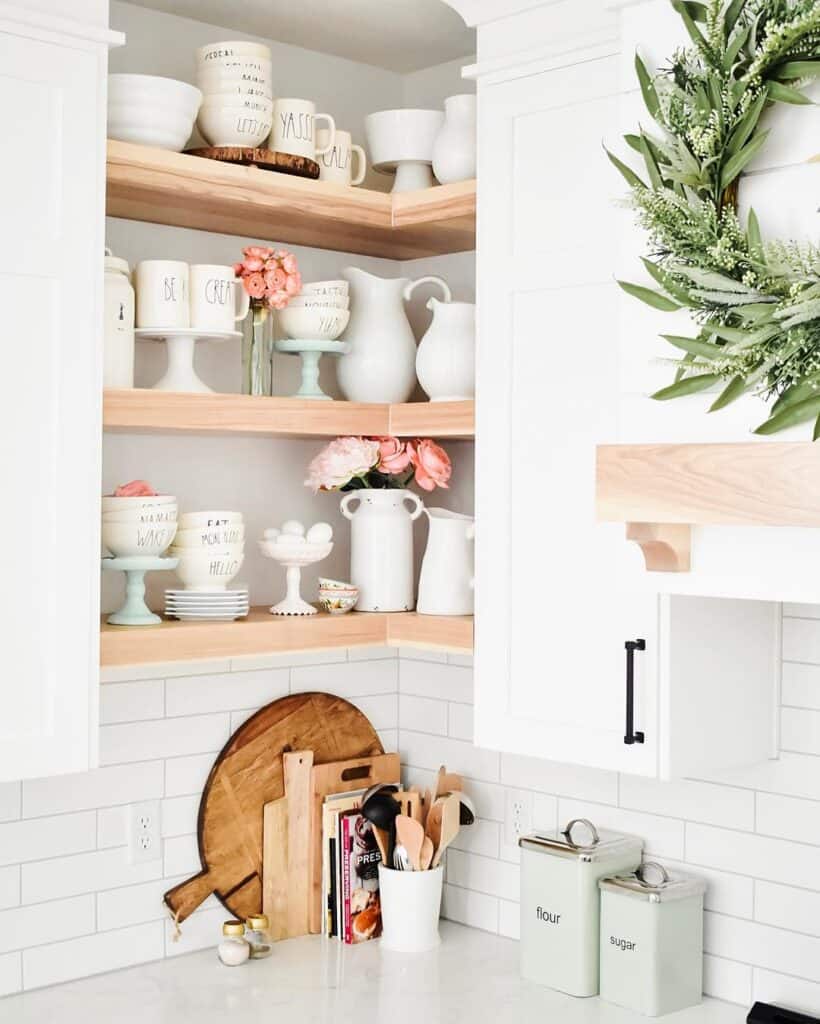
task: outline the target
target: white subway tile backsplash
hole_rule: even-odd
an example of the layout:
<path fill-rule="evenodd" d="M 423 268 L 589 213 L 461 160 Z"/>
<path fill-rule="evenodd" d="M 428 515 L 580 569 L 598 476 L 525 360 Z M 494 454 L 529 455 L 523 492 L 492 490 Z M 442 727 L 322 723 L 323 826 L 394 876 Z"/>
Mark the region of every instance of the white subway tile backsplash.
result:
<path fill-rule="evenodd" d="M 820 710 L 820 665 L 801 664 L 784 662 L 782 666 L 781 699 L 782 704 L 786 706 L 805 708 Z"/>
<path fill-rule="evenodd" d="M 402 693 L 398 704 L 400 729 L 446 736 L 448 731 L 448 707 L 446 702 Z"/>
<path fill-rule="evenodd" d="M 801 754 L 781 752 L 779 758 L 768 760 L 746 768 L 702 776 L 706 780 L 737 787 L 810 799 L 816 799 L 820 789 L 820 758 Z"/>
<path fill-rule="evenodd" d="M 184 875 L 189 876 L 201 870 L 197 839 L 196 835 L 185 835 L 164 840 L 163 874 L 166 878 L 175 875 Z"/>
<path fill-rule="evenodd" d="M 270 668 L 251 671 L 236 671 L 223 674 L 171 679 L 166 682 L 166 713 L 168 717 L 203 714 L 241 709 L 255 709 L 289 693 L 289 670 L 281 668 L 277 669 Z"/>
<path fill-rule="evenodd" d="M 479 819 L 471 828 L 461 828 L 453 843 L 451 849 L 458 850 L 491 858 L 499 857 L 500 837 L 501 830 L 498 823 Z"/>
<path fill-rule="evenodd" d="M 820 664 L 820 619 L 796 618 L 784 617 L 782 627 L 782 656 L 784 661 L 793 661 Z"/>
<path fill-rule="evenodd" d="M 704 949 L 709 953 L 778 972 L 787 973 L 815 982 L 820 982 L 820 938 L 804 935 L 765 925 L 707 912 L 705 916 Z"/>
<path fill-rule="evenodd" d="M 161 761 L 145 761 L 147 762 L 96 769 L 86 773 L 62 776 L 46 779 L 28 780 L 23 783 L 23 815 L 27 818 L 134 802 L 158 798 L 163 794 L 163 765 Z"/>
<path fill-rule="evenodd" d="M 30 904 L 137 883 L 160 877 L 162 870 L 162 860 L 136 864 L 129 863 L 127 847 L 121 847 L 31 863 L 24 863 L 22 867 L 22 904 Z"/>
<path fill-rule="evenodd" d="M 820 893 L 762 881 L 755 881 L 755 919 L 764 923 L 820 937 Z"/>
<path fill-rule="evenodd" d="M 162 900 L 165 892 L 184 881 L 186 876 L 182 875 L 171 878 L 164 878 L 136 885 L 132 885 L 97 893 L 97 927 L 100 932 L 153 921 L 170 921 L 170 911 Z M 212 897 L 203 906 L 210 906 Z"/>
<path fill-rule="evenodd" d="M 190 676 L 226 672 L 230 670 L 231 664 L 230 659 L 204 659 L 196 661 L 178 661 L 145 665 L 108 667 L 101 669 L 100 678 L 101 683 L 114 683 L 147 679 L 164 679 L 182 676 Z"/>
<path fill-rule="evenodd" d="M 689 823 L 686 827 L 686 861 L 692 864 L 712 867 L 765 880 L 812 889 L 817 887 L 819 855 L 817 848 L 784 840 L 721 829 L 715 827 Z"/>
<path fill-rule="evenodd" d="M 366 716 L 377 730 L 386 730 L 395 729 L 398 715 L 398 697 L 397 693 L 351 698 L 351 702 Z M 395 750 L 395 742 L 391 749 Z"/>
<path fill-rule="evenodd" d="M 712 824 L 721 825 L 726 828 L 754 830 L 755 820 L 755 804 L 754 795 L 751 791 L 683 780 L 664 782 L 623 773 L 620 783 L 620 807 Z"/>
<path fill-rule="evenodd" d="M 784 603 L 782 611 L 784 618 L 801 618 L 820 619 L 820 605 L 816 605 L 795 603 Z"/>
<path fill-rule="evenodd" d="M 161 804 L 161 833 L 163 838 L 194 834 L 197 830 L 197 820 L 201 794 L 164 799 Z"/>
<path fill-rule="evenodd" d="M 473 706 L 469 705 L 450 702 L 448 709 L 448 735 L 454 738 L 472 742 L 474 737 L 474 725 Z"/>
<path fill-rule="evenodd" d="M 443 661 L 439 664 L 427 661 L 406 660 L 403 656 L 399 662 L 399 693 L 441 700 L 448 700 L 460 703 L 473 703 L 473 675 L 470 668 L 448 665 Z"/>
<path fill-rule="evenodd" d="M 12 821 L 19 818 L 21 813 L 21 782 L 6 782 L 0 784 L 0 822 Z"/>
<path fill-rule="evenodd" d="M 203 910 L 192 915 L 181 925 L 181 933 L 175 940 L 173 927 L 168 923 L 165 928 L 165 955 L 171 957 L 214 946 L 220 940 L 222 923 L 230 916 L 222 906 Z"/>
<path fill-rule="evenodd" d="M 453 921 L 489 932 L 498 932 L 499 899 L 482 893 L 460 888 L 446 883 L 443 887 L 442 916 Z"/>
<path fill-rule="evenodd" d="M 18 992 L 22 989 L 22 956 L 20 952 L 15 952 L 0 956 L 0 997 Z"/>
<path fill-rule="evenodd" d="M 727 959 L 705 954 L 703 966 L 703 987 L 704 993 L 718 999 L 747 1005 L 751 1004 L 752 978 L 753 969 L 749 966 Z"/>
<path fill-rule="evenodd" d="M 752 996 L 754 1000 L 772 1003 L 814 1015 L 820 1014 L 820 984 L 756 967 L 753 972 L 753 991 Z"/>
<path fill-rule="evenodd" d="M 344 648 L 324 651 L 319 650 L 292 654 L 273 654 L 247 655 L 235 657 L 230 661 L 230 672 L 240 672 L 259 669 L 282 668 L 289 669 L 295 666 L 331 664 L 348 660 L 348 653 Z M 226 668 L 219 671 L 227 671 Z"/>
<path fill-rule="evenodd" d="M 134 682 L 126 682 L 102 686 L 100 690 L 100 724 L 109 724 L 162 718 L 164 714 L 164 681 L 159 679 Z"/>
<path fill-rule="evenodd" d="M 163 956 L 163 924 L 156 922 L 116 931 L 104 932 L 77 939 L 42 946 L 23 951 L 23 964 L 26 990 L 159 959 Z"/>
<path fill-rule="evenodd" d="M 20 901 L 20 865 L 12 865 L 0 869 L 0 910 L 17 906 Z"/>
<path fill-rule="evenodd" d="M 762 834 L 811 844 L 820 845 L 820 802 L 804 800 L 764 793 L 757 793 L 757 808 L 756 831 Z M 820 851 L 818 851 L 818 860 L 820 863 Z"/>
<path fill-rule="evenodd" d="M 520 883 L 520 870 L 518 865 L 452 849 L 447 853 L 447 880 L 449 884 L 511 901 L 517 901 L 519 897 Z"/>
<path fill-rule="evenodd" d="M 448 659 L 446 652 L 409 646 L 399 648 L 399 658 L 403 661 L 418 661 L 432 663 L 439 663 L 446 664 Z"/>
<path fill-rule="evenodd" d="M 430 770 L 437 769 L 439 765 L 446 764 L 453 770 L 460 770 L 461 774 L 481 780 L 494 782 L 499 780 L 499 753 L 492 751 L 482 750 L 469 743 L 401 729 L 401 750 L 403 763 Z"/>
<path fill-rule="evenodd" d="M 820 755 L 820 711 L 816 711 L 783 707 L 781 711 L 781 746 L 783 750 L 814 755 Z"/>
<path fill-rule="evenodd" d="M 356 662 L 376 660 L 396 660 L 398 657 L 398 651 L 395 647 L 385 646 L 377 646 L 373 647 L 351 648 L 348 652 L 348 660 L 351 662 Z"/>
<path fill-rule="evenodd" d="M 128 841 L 128 824 L 127 807 L 101 808 L 97 813 L 97 849 L 105 849 L 125 845 Z"/>
<path fill-rule="evenodd" d="M 214 754 L 209 753 L 180 757 L 170 757 L 165 762 L 165 795 L 169 797 L 201 793 L 214 762 Z"/>
<path fill-rule="evenodd" d="M 503 900 L 499 900 L 499 923 L 498 930 L 501 935 L 517 940 L 520 938 L 520 904 L 510 902 Z"/>
<path fill-rule="evenodd" d="M 755 883 L 752 878 L 719 871 L 712 869 L 671 860 L 664 858 L 664 865 L 683 874 L 702 878 L 706 883 L 706 891 L 704 897 L 704 905 L 706 909 L 738 917 L 753 918 L 754 910 Z"/>
<path fill-rule="evenodd" d="M 558 816 L 561 824 L 574 818 L 587 818 L 598 826 L 638 836 L 643 839 L 645 852 L 656 857 L 680 860 L 684 855 L 684 823 L 676 819 L 568 799 L 559 799 Z"/>
<path fill-rule="evenodd" d="M 618 793 L 618 777 L 616 773 L 580 766 L 563 764 L 519 755 L 503 754 L 501 758 L 501 783 L 512 788 L 533 790 L 580 799 L 616 805 Z"/>
<path fill-rule="evenodd" d="M 65 814 L 31 820 L 26 820 L 0 825 L 0 865 L 5 865 L 74 853 L 85 850 L 93 850 L 96 844 L 96 815 L 94 811 L 72 814 Z"/>
<path fill-rule="evenodd" d="M 219 751 L 229 737 L 229 714 L 218 714 L 191 716 L 139 723 L 106 726 L 100 727 L 100 762 L 104 765 L 124 763 L 210 751 Z"/>
<path fill-rule="evenodd" d="M 296 667 L 291 670 L 291 692 L 319 691 L 331 693 L 348 699 L 379 694 L 395 694 L 397 690 L 398 661 L 386 659 L 370 662 L 352 662 L 315 666 Z"/>
<path fill-rule="evenodd" d="M 95 931 L 95 899 L 92 894 L 79 897 L 54 901 L 33 906 L 27 906 L 0 912 L 0 953 L 41 945 L 45 936 L 54 941 L 90 934 Z"/>

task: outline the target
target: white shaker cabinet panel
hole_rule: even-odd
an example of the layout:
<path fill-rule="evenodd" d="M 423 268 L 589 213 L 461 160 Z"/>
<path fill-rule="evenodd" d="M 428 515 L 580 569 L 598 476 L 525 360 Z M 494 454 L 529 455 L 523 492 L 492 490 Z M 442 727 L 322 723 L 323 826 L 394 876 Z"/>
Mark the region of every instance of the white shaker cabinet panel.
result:
<path fill-rule="evenodd" d="M 3 143 L 0 188 L 0 459 L 4 488 L 0 511 L 3 589 L 0 593 L 0 628 L 4 659 L 0 675 L 0 780 L 86 770 L 95 760 L 98 663 L 99 496 L 101 429 L 101 371 L 100 348 L 104 196 L 104 89 L 107 52 L 104 43 L 60 36 L 47 30 L 41 26 L 30 29 L 0 21 L 0 121 Z"/>

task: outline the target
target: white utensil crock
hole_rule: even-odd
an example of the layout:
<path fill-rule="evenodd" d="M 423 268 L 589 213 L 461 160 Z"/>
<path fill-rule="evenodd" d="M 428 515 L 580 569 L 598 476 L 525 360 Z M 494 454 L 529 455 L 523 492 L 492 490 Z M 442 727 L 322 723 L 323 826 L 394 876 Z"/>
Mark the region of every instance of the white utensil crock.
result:
<path fill-rule="evenodd" d="M 444 103 L 445 111 L 445 122 L 436 137 L 433 148 L 433 171 L 438 181 L 443 184 L 453 183 L 474 178 L 476 174 L 476 136 L 477 102 L 475 94 L 459 94 L 447 98 Z"/>
<path fill-rule="evenodd" d="M 385 279 L 353 267 L 347 267 L 342 274 L 350 283 L 350 319 L 342 338 L 351 345 L 350 353 L 341 357 L 338 363 L 337 378 L 344 397 L 351 401 L 386 403 L 400 403 L 408 400 L 415 387 L 416 342 L 403 305 L 417 287 L 425 282 L 440 286 L 446 302 L 451 298 L 450 288 L 440 277 L 426 276 L 413 281 L 406 278 Z"/>
<path fill-rule="evenodd" d="M 351 523 L 351 582 L 360 588 L 357 611 L 411 611 L 414 606 L 413 571 L 413 522 L 423 512 L 423 503 L 414 493 L 402 489 L 362 489 L 344 494 L 341 503 L 341 512 Z M 350 506 L 355 501 L 360 503 L 352 512 Z M 414 503 L 411 511 L 407 506 L 408 502 Z"/>
<path fill-rule="evenodd" d="M 443 302 L 431 297 L 426 306 L 433 312 L 433 321 L 418 346 L 416 358 L 416 374 L 421 385 L 431 402 L 473 399 L 475 392 L 475 303 Z"/>
<path fill-rule="evenodd" d="M 417 607 L 418 613 L 434 615 L 472 615 L 474 610 L 474 593 L 473 589 L 475 528 L 474 518 L 444 509 L 425 509 L 430 523 L 428 541 L 421 569 Z"/>
<path fill-rule="evenodd" d="M 393 951 L 407 953 L 421 953 L 435 948 L 440 944 L 439 921 L 442 891 L 443 866 L 423 871 L 401 871 L 387 868 L 379 864 L 379 882 L 383 929 L 381 939 L 382 948 Z"/>

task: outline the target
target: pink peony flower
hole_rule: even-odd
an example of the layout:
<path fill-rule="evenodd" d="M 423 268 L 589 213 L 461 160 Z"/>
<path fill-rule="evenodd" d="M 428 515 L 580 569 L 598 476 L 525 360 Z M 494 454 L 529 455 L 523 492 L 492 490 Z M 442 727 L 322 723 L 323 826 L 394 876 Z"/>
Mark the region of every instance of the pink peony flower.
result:
<path fill-rule="evenodd" d="M 247 257 L 252 257 L 261 259 L 263 261 L 271 257 L 273 251 L 270 247 L 254 246 L 249 246 L 244 248 L 243 249 L 243 254 Z"/>
<path fill-rule="evenodd" d="M 245 289 L 250 296 L 255 299 L 260 299 L 264 297 L 266 293 L 266 286 L 264 276 L 260 273 L 252 273 L 243 279 Z"/>
<path fill-rule="evenodd" d="M 407 446 L 410 452 L 410 458 L 415 470 L 415 481 L 423 490 L 433 491 L 436 486 L 447 489 L 452 470 L 451 462 L 445 451 L 431 439 L 418 439 L 414 442 L 408 442 Z"/>
<path fill-rule="evenodd" d="M 264 275 L 267 288 L 269 292 L 278 292 L 284 290 L 287 281 L 287 277 L 285 273 L 282 269 L 278 268 L 271 270 L 266 270 Z"/>
<path fill-rule="evenodd" d="M 404 472 L 410 466 L 411 458 L 406 443 L 394 437 L 378 437 L 373 439 L 379 443 L 380 460 L 377 468 L 380 472 L 390 475 L 397 475 Z"/>
<path fill-rule="evenodd" d="M 264 262 L 261 258 L 255 257 L 250 257 L 244 261 L 244 273 L 248 274 L 262 271 L 264 267 Z"/>
<path fill-rule="evenodd" d="M 320 490 L 332 490 L 342 488 L 357 476 L 363 476 L 376 466 L 380 459 L 380 446 L 378 441 L 357 437 L 340 437 L 332 441 L 313 459 L 308 468 L 308 477 L 304 485 L 311 487 L 315 494 Z"/>
<path fill-rule="evenodd" d="M 157 492 L 145 481 L 141 480 L 135 480 L 123 485 L 118 486 L 114 492 L 114 497 L 140 497 L 157 496 Z"/>
<path fill-rule="evenodd" d="M 298 272 L 298 264 L 295 255 L 291 253 L 287 253 L 282 260 L 282 266 L 285 272 L 290 275 Z"/>

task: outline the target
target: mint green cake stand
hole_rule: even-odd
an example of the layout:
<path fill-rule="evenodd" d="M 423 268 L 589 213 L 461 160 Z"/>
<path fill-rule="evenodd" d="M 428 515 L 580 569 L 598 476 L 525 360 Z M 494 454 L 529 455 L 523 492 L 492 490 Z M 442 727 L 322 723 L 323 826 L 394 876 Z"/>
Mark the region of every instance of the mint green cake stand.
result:
<path fill-rule="evenodd" d="M 145 587 L 144 576 L 147 571 L 174 570 L 178 564 L 178 558 L 153 556 L 134 556 L 130 557 L 115 557 L 102 559 L 103 570 L 120 571 L 126 573 L 126 600 L 120 609 L 108 617 L 107 622 L 112 625 L 135 626 L 157 625 L 162 621 L 161 617 L 151 612 L 145 602 Z"/>
<path fill-rule="evenodd" d="M 319 386 L 319 373 L 321 356 L 325 354 L 339 356 L 347 354 L 350 350 L 350 344 L 346 342 L 326 340 L 284 339 L 275 341 L 275 350 L 286 354 L 302 356 L 302 376 L 300 389 L 293 397 L 315 400 L 330 400 L 330 396 L 326 395 Z"/>

